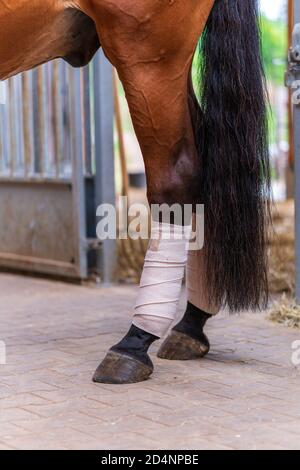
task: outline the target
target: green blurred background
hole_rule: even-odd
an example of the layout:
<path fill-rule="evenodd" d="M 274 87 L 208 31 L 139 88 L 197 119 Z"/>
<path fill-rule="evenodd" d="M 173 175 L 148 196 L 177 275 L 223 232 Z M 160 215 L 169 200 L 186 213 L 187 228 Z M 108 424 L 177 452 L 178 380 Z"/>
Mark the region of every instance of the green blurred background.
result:
<path fill-rule="evenodd" d="M 261 9 L 262 50 L 270 98 L 269 126 L 270 130 L 270 150 L 272 162 L 273 174 L 273 187 L 275 200 L 284 200 L 287 194 L 286 181 L 286 170 L 288 165 L 289 147 L 288 122 L 288 92 L 284 85 L 284 77 L 287 65 L 288 19 L 288 11 L 287 0 L 259 0 Z M 129 172 L 144 172 L 144 167 L 138 144 L 134 133 L 123 90 L 121 84 L 119 84 L 122 117 L 124 132 L 124 136 Z M 120 168 L 117 168 L 117 187 L 120 187 Z M 195 73 L 197 73 L 197 62 L 200 58 L 196 55 L 195 60 Z M 118 152 L 118 139 L 115 140 L 116 152 Z"/>

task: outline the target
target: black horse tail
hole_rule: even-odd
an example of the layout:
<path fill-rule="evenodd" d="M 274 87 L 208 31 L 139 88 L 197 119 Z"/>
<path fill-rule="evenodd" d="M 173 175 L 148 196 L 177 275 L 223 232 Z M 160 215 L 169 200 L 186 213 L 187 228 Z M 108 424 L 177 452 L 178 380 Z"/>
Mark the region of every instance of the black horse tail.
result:
<path fill-rule="evenodd" d="M 268 300 L 267 255 L 266 251 L 268 227 L 270 216 L 270 170 L 269 166 L 267 116 L 268 102 L 261 56 L 261 41 L 257 0 L 216 0 L 200 42 L 200 68 L 199 72 L 201 116 L 198 124 L 199 152 L 203 165 L 203 177 L 201 189 L 202 201 L 205 205 L 205 256 L 206 282 L 209 298 L 213 304 L 226 304 L 232 312 L 247 309 L 265 308 Z"/>

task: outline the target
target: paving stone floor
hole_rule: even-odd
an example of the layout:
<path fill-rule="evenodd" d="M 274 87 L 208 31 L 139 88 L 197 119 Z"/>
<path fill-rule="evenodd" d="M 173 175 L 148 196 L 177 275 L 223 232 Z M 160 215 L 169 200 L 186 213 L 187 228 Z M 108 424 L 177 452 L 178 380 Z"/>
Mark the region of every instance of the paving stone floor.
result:
<path fill-rule="evenodd" d="M 158 344 L 150 351 L 155 364 L 155 373 L 148 382 L 128 386 L 96 385 L 91 382 L 91 376 L 106 350 L 124 334 L 129 324 L 136 288 L 131 286 L 119 286 L 108 288 L 74 285 L 7 274 L 0 275 L 0 360 L 6 347 L 6 365 L 0 365 L 0 449 L 251 449 L 300 449 L 300 366 L 292 365 L 293 342 L 300 339 L 300 332 L 270 323 L 263 314 L 249 314 L 236 317 L 221 316 L 211 321 L 207 329 L 213 348 L 206 359 L 184 363 L 163 361 L 155 356 Z M 183 295 L 181 310 L 185 304 Z"/>

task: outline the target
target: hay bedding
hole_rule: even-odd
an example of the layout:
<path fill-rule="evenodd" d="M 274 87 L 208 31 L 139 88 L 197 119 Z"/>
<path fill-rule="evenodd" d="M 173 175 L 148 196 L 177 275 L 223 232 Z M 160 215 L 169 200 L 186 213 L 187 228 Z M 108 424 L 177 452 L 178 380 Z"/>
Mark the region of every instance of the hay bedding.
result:
<path fill-rule="evenodd" d="M 294 202 L 291 200 L 286 202 L 278 204 L 273 212 L 273 230 L 270 234 L 269 245 L 269 277 L 270 293 L 275 296 L 282 295 L 281 300 L 274 303 L 269 312 L 269 316 L 270 320 L 292 327 L 300 328 L 300 307 L 292 300 L 295 293 L 295 256 L 294 243 L 295 239 L 294 234 Z M 133 283 L 137 283 L 139 280 L 147 247 L 147 240 L 118 240 L 118 261 L 117 278 L 120 282 Z"/>
<path fill-rule="evenodd" d="M 286 293 L 293 296 L 295 291 L 295 263 L 294 240 L 294 205 L 292 200 L 278 204 L 273 212 L 273 218 L 274 230 L 270 233 L 269 246 L 269 282 L 271 294 L 279 294 Z M 140 276 L 147 247 L 147 241 L 118 240 L 118 258 L 119 262 L 117 279 L 122 282 L 138 282 Z"/>
<path fill-rule="evenodd" d="M 270 292 L 273 294 L 285 293 L 293 296 L 295 292 L 295 256 L 294 243 L 295 239 L 294 234 L 294 205 L 292 199 L 283 203 L 277 205 L 273 212 L 273 230 L 270 235 L 269 248 L 269 280 Z"/>
<path fill-rule="evenodd" d="M 289 327 L 300 328 L 300 305 L 291 300 L 285 296 L 283 296 L 280 302 L 276 302 L 271 309 L 269 315 L 270 320 L 274 322 L 283 324 Z"/>
<path fill-rule="evenodd" d="M 295 250 L 294 245 L 295 241 L 294 230 L 294 204 L 292 200 L 278 204 L 274 211 L 273 216 L 274 232 L 270 235 L 269 250 L 269 277 L 270 293 L 277 296 L 281 293 L 281 298 L 273 304 L 269 312 L 269 319 L 274 322 L 283 324 L 289 327 L 300 328 L 300 306 L 293 300 L 295 293 Z"/>

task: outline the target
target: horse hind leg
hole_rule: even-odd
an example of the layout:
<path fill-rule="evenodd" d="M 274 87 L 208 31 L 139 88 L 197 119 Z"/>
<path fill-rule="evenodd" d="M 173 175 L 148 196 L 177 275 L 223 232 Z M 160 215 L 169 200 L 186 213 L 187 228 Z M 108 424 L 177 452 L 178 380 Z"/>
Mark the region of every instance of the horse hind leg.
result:
<path fill-rule="evenodd" d="M 220 309 L 220 305 L 211 305 L 207 297 L 207 291 L 205 281 L 205 264 L 204 260 L 205 252 L 205 246 L 200 250 L 191 250 L 188 254 L 186 273 L 187 306 L 184 314 L 182 318 L 172 329 L 169 334 L 160 347 L 157 356 L 162 359 L 182 361 L 201 358 L 207 355 L 210 349 L 210 343 L 204 331 L 207 321 L 217 314 Z M 189 87 L 189 104 L 193 125 L 201 118 L 201 110 L 193 88 L 192 79 L 190 74 Z M 199 139 L 195 128 L 195 138 Z M 197 153 L 201 154 L 199 148 Z"/>
<path fill-rule="evenodd" d="M 133 2 L 125 0 L 121 2 L 113 0 L 109 2 L 98 2 L 99 21 L 95 18 L 102 46 L 107 56 L 117 69 L 125 90 L 136 134 L 140 144 L 146 169 L 148 201 L 151 207 L 163 204 L 170 208 L 175 205 L 183 210 L 186 205 L 193 206 L 199 200 L 201 169 L 200 160 L 196 149 L 189 102 L 188 82 L 195 49 L 214 0 L 195 2 L 191 0 L 184 2 Z M 152 212 L 153 222 L 151 239 L 147 253 L 132 325 L 126 336 L 116 345 L 112 347 L 94 375 L 94 382 L 125 383 L 138 382 L 147 379 L 153 371 L 153 366 L 147 350 L 155 340 L 164 336 L 175 319 L 187 257 L 187 248 L 183 233 L 184 216 L 173 220 L 156 217 Z M 166 227 L 177 236 L 164 237 Z M 186 24 L 190 25 L 187 31 Z"/>
<path fill-rule="evenodd" d="M 182 209 L 186 204 L 192 206 L 197 200 L 199 189 L 200 165 L 195 146 L 190 114 L 188 106 L 187 83 L 193 52 L 193 48 L 189 60 L 177 59 L 173 67 L 168 64 L 154 65 L 147 70 L 143 65 L 129 68 L 119 65 L 118 70 L 124 86 L 135 128 L 142 150 L 147 176 L 148 198 L 150 206 L 164 204 L 170 206 L 177 203 Z M 132 326 L 121 342 L 113 346 L 95 373 L 93 381 L 103 383 L 130 383 L 144 381 L 153 373 L 153 365 L 147 351 L 152 343 L 165 335 L 175 318 L 187 257 L 187 252 L 184 240 L 160 240 L 158 244 L 153 235 L 147 254 Z M 174 231 L 182 232 L 182 225 L 174 225 Z M 160 221 L 156 220 L 155 230 L 159 231 Z"/>
<path fill-rule="evenodd" d="M 186 72 L 178 75 L 177 70 L 173 70 L 168 67 L 154 67 L 150 74 L 145 74 L 144 68 L 137 67 L 133 75 L 127 76 L 127 71 L 121 70 L 120 74 L 125 89 L 135 128 L 142 150 L 146 169 L 148 201 L 151 207 L 164 204 L 167 208 L 175 205 L 183 211 L 185 206 L 191 207 L 196 203 L 199 189 L 200 164 L 195 147 L 189 111 L 187 104 L 187 80 L 190 64 L 180 64 L 186 66 Z M 175 318 L 187 259 L 187 250 L 186 241 L 179 236 L 183 233 L 183 218 L 180 211 L 180 219 L 171 228 L 178 237 L 164 239 L 164 230 L 170 223 L 170 219 L 157 217 L 152 213 L 153 220 L 151 239 L 147 253 L 132 325 L 129 331 L 120 343 L 112 347 L 94 375 L 93 381 L 104 383 L 130 383 L 144 381 L 153 373 L 153 365 L 147 351 L 152 343 L 165 335 Z"/>

